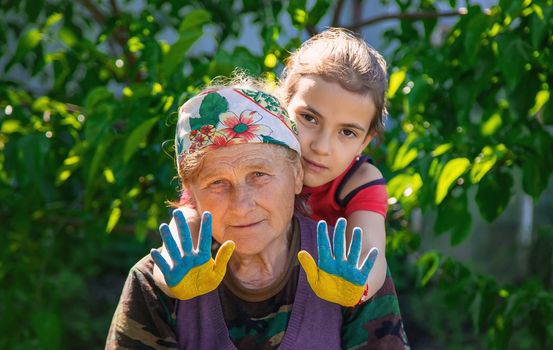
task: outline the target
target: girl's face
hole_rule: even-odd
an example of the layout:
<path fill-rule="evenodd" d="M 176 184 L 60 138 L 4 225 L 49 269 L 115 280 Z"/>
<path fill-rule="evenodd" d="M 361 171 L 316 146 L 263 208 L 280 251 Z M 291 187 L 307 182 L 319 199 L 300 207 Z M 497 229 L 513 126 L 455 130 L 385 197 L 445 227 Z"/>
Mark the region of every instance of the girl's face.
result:
<path fill-rule="evenodd" d="M 367 146 L 371 139 L 368 135 L 368 130 L 375 113 L 375 105 L 370 97 L 348 91 L 342 88 L 338 83 L 328 82 L 318 76 L 307 76 L 299 79 L 296 91 L 287 107 L 290 115 L 297 123 L 302 154 L 302 162 L 304 170 L 304 185 L 311 187 L 319 186 L 331 181 L 340 175 L 357 155 Z"/>

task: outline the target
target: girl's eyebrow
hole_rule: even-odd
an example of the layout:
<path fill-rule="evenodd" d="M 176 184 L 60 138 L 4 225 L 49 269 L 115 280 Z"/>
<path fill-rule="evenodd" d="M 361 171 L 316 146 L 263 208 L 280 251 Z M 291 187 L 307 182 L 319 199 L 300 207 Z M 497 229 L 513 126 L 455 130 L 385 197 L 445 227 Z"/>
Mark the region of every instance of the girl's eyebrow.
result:
<path fill-rule="evenodd" d="M 360 131 L 361 133 L 365 133 L 366 129 L 359 124 L 355 123 L 345 123 L 340 125 L 343 126 L 341 127 L 356 129 Z"/>
<path fill-rule="evenodd" d="M 359 130 L 361 133 L 365 133 L 366 129 L 361 125 L 357 123 L 344 123 L 339 125 L 345 128 L 350 128 Z M 323 115 L 316 110 L 312 107 L 308 105 L 304 107 L 304 108 L 316 116 L 324 119 Z"/>

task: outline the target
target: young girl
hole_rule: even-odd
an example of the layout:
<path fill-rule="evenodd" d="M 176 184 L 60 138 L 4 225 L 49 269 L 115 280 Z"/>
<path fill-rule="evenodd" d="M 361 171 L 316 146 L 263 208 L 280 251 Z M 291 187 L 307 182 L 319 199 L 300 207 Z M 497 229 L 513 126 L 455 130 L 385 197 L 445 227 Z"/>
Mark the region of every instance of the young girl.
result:
<path fill-rule="evenodd" d="M 361 262 L 372 247 L 378 248 L 379 252 L 377 259 L 369 275 L 359 302 L 364 302 L 381 289 L 386 278 L 387 266 L 385 256 L 385 227 L 384 222 L 387 209 L 387 196 L 384 179 L 379 171 L 362 152 L 382 128 L 385 115 L 385 95 L 387 86 L 385 61 L 379 53 L 349 31 L 333 28 L 325 31 L 306 41 L 288 60 L 279 89 L 280 96 L 287 105 L 289 114 L 296 121 L 302 153 L 302 161 L 305 175 L 303 195 L 307 198 L 311 219 L 324 220 L 334 226 L 339 217 L 346 217 L 348 225 L 347 239 L 350 243 L 354 226 L 363 229 Z M 199 229 L 199 216 L 191 205 L 184 209 L 188 224 L 193 233 Z M 386 294 L 393 295 L 391 308 L 398 309 L 393 284 L 390 278 Z M 170 291 L 166 288 L 161 273 L 155 269 L 156 282 L 170 295 Z M 187 203 L 186 190 L 180 203 Z M 330 301 L 344 305 L 338 298 Z"/>
<path fill-rule="evenodd" d="M 385 255 L 385 218 L 387 210 L 387 194 L 384 180 L 380 172 L 362 152 L 383 127 L 385 115 L 385 94 L 387 89 L 386 64 L 381 55 L 362 40 L 350 32 L 342 29 L 331 28 L 309 39 L 289 58 L 281 82 L 279 92 L 298 128 L 304 172 L 304 194 L 312 211 L 311 217 L 316 220 L 325 220 L 332 226 L 340 216 L 346 218 L 348 225 L 347 237 L 349 243 L 353 227 L 359 227 L 363 230 L 362 259 L 373 246 L 380 250 L 375 264 L 369 275 L 362 302 L 374 295 L 382 286 L 386 277 L 387 266 Z"/>

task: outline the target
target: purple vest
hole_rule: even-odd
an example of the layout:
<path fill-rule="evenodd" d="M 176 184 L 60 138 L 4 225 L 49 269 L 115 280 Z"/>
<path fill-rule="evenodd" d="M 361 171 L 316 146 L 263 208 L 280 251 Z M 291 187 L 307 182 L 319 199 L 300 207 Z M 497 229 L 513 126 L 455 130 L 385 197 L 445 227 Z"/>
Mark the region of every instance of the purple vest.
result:
<path fill-rule="evenodd" d="M 291 314 L 287 328 L 279 349 L 341 349 L 341 337 L 342 315 L 340 306 L 320 299 L 313 292 L 309 285 L 304 270 L 300 267 L 299 279 Z M 213 349 L 236 349 L 229 336 L 217 290 L 187 301 L 177 301 L 176 310 L 176 334 L 179 349 L 200 349 L 204 350 Z M 310 219 L 298 215 L 301 234 L 301 249 L 308 251 L 317 262 L 316 229 L 316 223 Z"/>

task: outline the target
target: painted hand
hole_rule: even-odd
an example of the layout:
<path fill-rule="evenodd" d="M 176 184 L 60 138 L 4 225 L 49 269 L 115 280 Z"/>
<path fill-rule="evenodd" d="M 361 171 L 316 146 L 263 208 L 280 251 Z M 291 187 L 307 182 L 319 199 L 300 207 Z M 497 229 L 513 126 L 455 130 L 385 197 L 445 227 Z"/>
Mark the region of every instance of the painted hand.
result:
<path fill-rule="evenodd" d="M 211 213 L 205 211 L 202 217 L 198 241 L 198 249 L 193 249 L 192 238 L 183 213 L 177 209 L 172 213 L 174 218 L 184 254 L 182 254 L 171 234 L 169 226 L 164 223 L 160 225 L 159 230 L 162 238 L 172 262 L 172 268 L 157 249 L 152 249 L 150 253 L 154 261 L 159 267 L 172 294 L 179 299 L 186 300 L 205 294 L 217 288 L 225 275 L 228 262 L 235 248 L 235 242 L 227 241 L 220 247 L 214 261 L 211 256 L 212 234 L 212 220 Z"/>
<path fill-rule="evenodd" d="M 320 220 L 317 227 L 318 267 L 311 255 L 306 251 L 302 250 L 298 254 L 299 261 L 306 273 L 309 284 L 317 296 L 325 300 L 348 307 L 355 306 L 360 300 L 363 294 L 368 276 L 378 255 L 378 248 L 372 248 L 364 262 L 358 268 L 358 262 L 361 251 L 361 229 L 357 227 L 353 230 L 352 240 L 346 257 L 345 240 L 346 219 L 340 218 L 336 223 L 333 240 L 334 255 L 331 248 L 326 221 Z"/>

